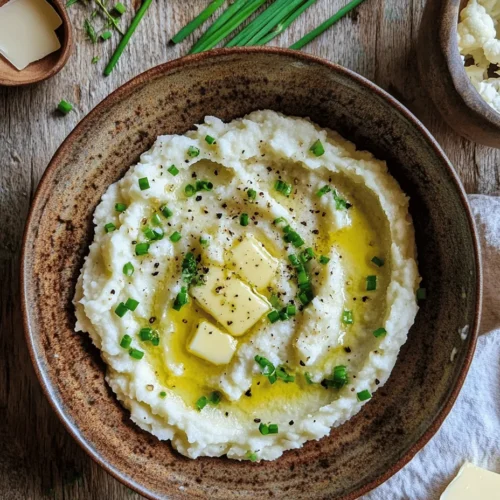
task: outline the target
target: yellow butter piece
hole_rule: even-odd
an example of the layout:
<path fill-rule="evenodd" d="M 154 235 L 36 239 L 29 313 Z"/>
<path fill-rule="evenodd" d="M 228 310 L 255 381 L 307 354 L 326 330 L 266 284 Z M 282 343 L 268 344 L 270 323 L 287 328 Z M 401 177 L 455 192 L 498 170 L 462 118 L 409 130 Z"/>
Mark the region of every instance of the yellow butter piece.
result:
<path fill-rule="evenodd" d="M 191 288 L 191 293 L 205 311 L 211 315 L 225 328 L 233 335 L 238 336 L 242 335 L 258 321 L 266 313 L 270 310 L 270 306 L 266 300 L 252 291 L 250 287 L 237 278 L 233 272 L 213 266 L 205 277 L 205 285 Z"/>
<path fill-rule="evenodd" d="M 444 500 L 496 500 L 500 499 L 500 475 L 481 468 L 474 465 L 472 463 L 466 462 L 461 468 L 455 478 L 443 493 L 439 499 Z"/>
<path fill-rule="evenodd" d="M 207 321 L 201 321 L 197 326 L 194 334 L 190 342 L 187 347 L 191 353 L 216 365 L 220 365 L 229 363 L 237 348 L 237 341 L 230 335 L 223 332 L 214 325 Z"/>
<path fill-rule="evenodd" d="M 247 282 L 259 289 L 265 288 L 274 277 L 278 266 L 278 261 L 273 257 L 269 253 L 261 243 L 251 236 L 246 236 L 231 252 L 231 261 L 237 273 Z"/>

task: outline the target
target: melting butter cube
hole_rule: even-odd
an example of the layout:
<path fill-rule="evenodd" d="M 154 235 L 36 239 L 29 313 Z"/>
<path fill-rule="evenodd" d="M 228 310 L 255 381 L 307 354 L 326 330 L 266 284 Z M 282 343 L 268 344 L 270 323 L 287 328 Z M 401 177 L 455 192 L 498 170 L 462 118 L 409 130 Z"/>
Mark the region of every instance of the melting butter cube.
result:
<path fill-rule="evenodd" d="M 441 500 L 498 500 L 500 493 L 500 475 L 478 467 L 466 461 L 459 471 L 455 479 L 450 484 L 440 497 Z"/>
<path fill-rule="evenodd" d="M 246 281 L 258 289 L 261 289 L 267 286 L 274 276 L 278 267 L 278 261 L 273 257 L 269 253 L 261 243 L 251 236 L 248 236 L 231 251 L 232 263 L 237 273 Z"/>
<path fill-rule="evenodd" d="M 216 365 L 220 365 L 229 363 L 236 350 L 237 342 L 233 337 L 223 332 L 214 325 L 207 321 L 201 321 L 197 326 L 191 341 L 187 347 L 191 353 Z"/>
<path fill-rule="evenodd" d="M 205 285 L 190 288 L 191 294 L 205 311 L 211 315 L 233 335 L 238 336 L 242 335 L 250 328 L 266 313 L 271 309 L 268 303 L 263 297 L 253 292 L 251 288 L 236 277 L 234 273 L 213 266 L 205 277 Z"/>

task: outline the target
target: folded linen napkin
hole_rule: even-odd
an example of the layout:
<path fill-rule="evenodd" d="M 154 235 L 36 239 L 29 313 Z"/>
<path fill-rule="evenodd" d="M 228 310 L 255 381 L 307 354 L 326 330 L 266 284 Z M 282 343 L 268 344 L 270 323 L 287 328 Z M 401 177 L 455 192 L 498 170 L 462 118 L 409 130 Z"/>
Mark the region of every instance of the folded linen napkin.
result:
<path fill-rule="evenodd" d="M 386 482 L 362 498 L 364 500 L 438 500 L 441 494 L 454 477 L 463 463 L 467 461 L 494 472 L 500 473 L 500 294 L 498 290 L 500 282 L 500 196 L 471 195 L 469 199 L 480 236 L 483 262 L 484 284 L 483 310 L 480 333 L 474 358 L 462 389 L 453 408 L 438 432 L 420 452 L 401 470 Z"/>

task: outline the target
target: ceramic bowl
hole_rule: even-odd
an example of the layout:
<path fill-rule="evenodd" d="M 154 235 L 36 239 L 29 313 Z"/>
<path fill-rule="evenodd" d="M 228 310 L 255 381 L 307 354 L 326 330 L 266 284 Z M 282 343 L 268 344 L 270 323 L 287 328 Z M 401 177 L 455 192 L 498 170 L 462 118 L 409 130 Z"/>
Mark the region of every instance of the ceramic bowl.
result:
<path fill-rule="evenodd" d="M 250 48 L 213 51 L 176 60 L 147 71 L 114 92 L 83 119 L 58 150 L 47 169 L 36 193 L 25 231 L 21 273 L 25 330 L 34 366 L 47 397 L 68 430 L 94 460 L 122 482 L 149 498 L 195 498 L 226 499 L 233 498 L 353 499 L 384 481 L 411 459 L 439 428 L 458 394 L 474 352 L 481 300 L 481 274 L 477 238 L 464 192 L 454 170 L 433 138 L 409 111 L 378 87 L 352 72 L 322 59 L 296 52 L 271 48 Z M 72 301 L 77 277 L 93 235 L 92 213 L 108 185 L 118 180 L 160 134 L 183 133 L 211 114 L 228 121 L 259 109 L 273 109 L 292 116 L 309 117 L 322 126 L 330 127 L 387 162 L 390 170 L 411 198 L 410 208 L 415 222 L 420 271 L 428 292 L 390 378 L 358 415 L 320 441 L 311 441 L 299 450 L 289 451 L 276 461 L 253 464 L 221 458 L 187 459 L 133 424 L 106 384 L 105 367 L 87 335 L 74 333 L 75 319 Z M 465 328 L 468 333 L 464 341 L 459 334 Z"/>
<path fill-rule="evenodd" d="M 71 23 L 64 4 L 61 0 L 49 0 L 49 1 L 62 19 L 62 25 L 55 31 L 61 43 L 61 48 L 57 51 L 29 65 L 20 72 L 4 58 L 0 55 L 0 86 L 20 86 L 33 84 L 50 78 L 59 72 L 65 65 L 71 53 L 73 42 Z M 4 5 L 9 0 L 0 0 L 0 6 Z"/>
<path fill-rule="evenodd" d="M 472 141 L 491 147 L 500 148 L 500 115 L 487 104 L 475 89 L 466 73 L 458 48 L 457 28 L 460 12 L 467 4 L 469 0 L 429 0 L 426 4 L 420 27 L 417 55 L 420 79 L 439 112 L 447 123 L 460 135 Z"/>

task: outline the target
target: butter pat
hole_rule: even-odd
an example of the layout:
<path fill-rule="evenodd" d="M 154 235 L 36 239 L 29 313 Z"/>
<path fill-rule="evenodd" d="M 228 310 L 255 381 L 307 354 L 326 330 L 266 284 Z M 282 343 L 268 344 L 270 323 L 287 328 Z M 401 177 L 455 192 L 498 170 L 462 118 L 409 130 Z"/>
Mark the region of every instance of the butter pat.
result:
<path fill-rule="evenodd" d="M 259 289 L 265 288 L 275 275 L 278 265 L 278 261 L 272 257 L 261 243 L 251 236 L 247 236 L 244 240 L 235 247 L 231 252 L 231 262 L 238 274 L 247 282 Z"/>
<path fill-rule="evenodd" d="M 191 341 L 187 347 L 191 353 L 216 365 L 220 365 L 229 363 L 236 350 L 237 342 L 234 338 L 218 329 L 216 326 L 207 321 L 202 321 L 197 326 Z"/>
<path fill-rule="evenodd" d="M 233 335 L 238 336 L 242 335 L 250 328 L 266 313 L 270 310 L 270 306 L 265 299 L 253 292 L 251 288 L 236 277 L 234 273 L 213 266 L 205 277 L 205 285 L 191 288 L 191 294 L 205 311 L 211 315 Z"/>
<path fill-rule="evenodd" d="M 0 53 L 14 66 L 20 71 L 31 63 L 40 59 L 61 48 L 61 44 L 54 30 L 61 26 L 62 20 L 52 6 L 46 0 L 12 0 L 0 8 Z"/>
<path fill-rule="evenodd" d="M 450 484 L 440 497 L 441 500 L 498 500 L 500 497 L 500 475 L 478 467 L 466 461 L 459 471 L 455 479 Z"/>

